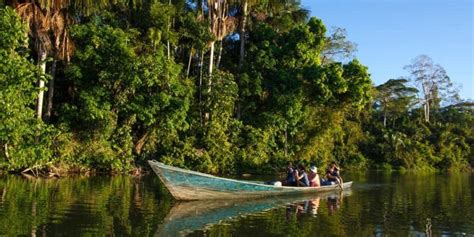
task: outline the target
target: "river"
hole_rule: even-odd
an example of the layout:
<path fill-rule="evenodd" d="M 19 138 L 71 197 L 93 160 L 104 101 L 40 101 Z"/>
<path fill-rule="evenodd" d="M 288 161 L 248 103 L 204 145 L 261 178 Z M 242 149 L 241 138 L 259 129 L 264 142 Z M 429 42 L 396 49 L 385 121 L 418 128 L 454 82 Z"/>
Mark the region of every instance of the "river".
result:
<path fill-rule="evenodd" d="M 178 203 L 174 202 L 155 175 L 149 175 L 139 178 L 127 176 L 103 176 L 32 180 L 12 175 L 0 176 L 0 236 L 203 236 L 474 236 L 474 175 L 465 173 L 421 175 L 375 172 L 345 173 L 344 178 L 355 182 L 350 191 L 338 192 L 299 198 L 295 197 L 273 198 L 249 201 L 223 201 Z"/>

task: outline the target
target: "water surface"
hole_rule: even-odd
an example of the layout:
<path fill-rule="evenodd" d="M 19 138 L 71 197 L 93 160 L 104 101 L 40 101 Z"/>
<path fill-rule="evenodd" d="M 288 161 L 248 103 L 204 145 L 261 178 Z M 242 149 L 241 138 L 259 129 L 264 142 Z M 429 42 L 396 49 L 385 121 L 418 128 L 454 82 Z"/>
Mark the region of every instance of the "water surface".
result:
<path fill-rule="evenodd" d="M 338 192 L 314 196 L 273 198 L 250 201 L 221 201 L 182 203 L 174 202 L 157 178 L 152 175 L 139 178 L 124 176 L 102 177 L 80 177 L 43 180 L 30 180 L 16 176 L 0 176 L 0 236 L 113 236 L 314 236 L 474 236 L 474 174 L 442 174 L 422 175 L 369 172 L 361 174 L 344 174 L 345 180 L 356 181 L 350 192 Z"/>

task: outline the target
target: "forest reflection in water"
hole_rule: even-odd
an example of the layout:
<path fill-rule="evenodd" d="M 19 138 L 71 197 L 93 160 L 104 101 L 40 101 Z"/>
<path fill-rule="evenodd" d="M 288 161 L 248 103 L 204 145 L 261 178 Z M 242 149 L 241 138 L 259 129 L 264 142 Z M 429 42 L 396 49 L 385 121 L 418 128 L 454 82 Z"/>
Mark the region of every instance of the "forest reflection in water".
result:
<path fill-rule="evenodd" d="M 474 176 L 470 174 L 439 174 L 421 175 L 372 172 L 345 174 L 345 179 L 356 181 L 350 192 L 325 194 L 307 197 L 289 197 L 242 201 L 174 202 L 157 178 L 151 175 L 140 178 L 125 176 L 99 177 L 76 177 L 46 180 L 30 180 L 16 176 L 0 176 L 0 236 L 31 235 L 29 236 L 79 235 L 162 236 L 323 236 L 327 235 L 340 236 L 474 236 Z"/>

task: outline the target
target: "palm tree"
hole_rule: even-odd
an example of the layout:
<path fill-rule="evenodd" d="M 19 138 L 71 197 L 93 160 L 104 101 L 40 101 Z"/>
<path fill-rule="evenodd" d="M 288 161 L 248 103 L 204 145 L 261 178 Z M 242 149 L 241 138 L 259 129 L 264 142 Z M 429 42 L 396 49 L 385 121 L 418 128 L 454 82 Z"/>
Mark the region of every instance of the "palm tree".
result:
<path fill-rule="evenodd" d="M 212 74 L 214 63 L 214 58 L 215 44 L 216 40 L 222 41 L 227 35 L 233 31 L 235 27 L 235 18 L 229 15 L 229 8 L 230 4 L 228 0 L 208 0 L 207 3 L 208 11 L 208 15 L 210 23 L 210 31 L 216 38 L 209 43 L 210 47 L 209 75 L 213 75 Z M 209 91 L 213 80 L 209 80 Z"/>
<path fill-rule="evenodd" d="M 64 9 L 59 9 L 51 13 L 51 28 L 53 43 L 53 59 L 50 72 L 51 78 L 48 84 L 48 91 L 47 104 L 45 116 L 45 120 L 49 120 L 51 117 L 53 105 L 54 90 L 54 86 L 56 75 L 56 69 L 57 61 L 60 60 L 64 61 L 68 63 L 74 50 L 74 45 L 70 37 L 69 32 L 69 26 L 75 23 L 74 17 L 70 13 L 65 7 Z"/>
<path fill-rule="evenodd" d="M 244 62 L 245 47 L 246 33 L 246 28 L 249 12 L 249 8 L 251 8 L 260 2 L 257 0 L 242 0 L 239 2 L 241 2 L 240 6 L 241 14 L 239 26 L 239 34 L 240 46 L 239 63 L 239 67 L 238 65 L 239 70 L 241 69 Z M 260 1 L 261 5 L 265 1 Z"/>
<path fill-rule="evenodd" d="M 241 69 L 244 61 L 245 45 L 245 30 L 246 30 L 245 26 L 247 21 L 248 11 L 249 0 L 242 0 L 241 9 L 242 12 L 241 21 L 239 25 L 239 33 L 240 45 L 239 64 L 238 68 Z"/>
<path fill-rule="evenodd" d="M 49 55 L 53 57 L 53 61 L 51 65 L 51 79 L 48 86 L 48 101 L 47 105 L 46 118 L 50 118 L 52 112 L 52 108 L 54 91 L 54 82 L 56 71 L 56 65 L 57 61 L 62 61 L 69 62 L 71 56 L 74 50 L 74 45 L 69 35 L 69 26 L 75 23 L 75 18 L 72 12 L 82 13 L 84 15 L 88 15 L 106 7 L 119 2 L 119 0 L 112 1 L 102 0 L 92 2 L 88 0 L 27 0 L 23 1 L 14 0 L 5 2 L 15 8 L 20 17 L 29 25 L 29 34 L 33 40 L 35 50 L 37 54 L 37 59 L 38 65 L 44 76 L 46 73 L 46 60 Z M 40 89 L 37 100 L 36 115 L 38 119 L 42 119 L 43 109 L 45 77 L 38 78 L 38 85 Z"/>
<path fill-rule="evenodd" d="M 33 38 L 34 46 L 38 58 L 37 59 L 38 65 L 41 71 L 44 75 L 46 71 L 46 59 L 52 48 L 52 44 L 50 36 L 51 22 L 49 12 L 41 8 L 40 5 L 33 1 L 29 1 L 27 2 L 18 4 L 15 9 L 23 20 L 26 21 L 29 27 L 29 35 Z M 45 79 L 43 76 L 38 79 L 38 85 L 40 89 L 37 101 L 36 114 L 37 118 L 41 119 L 42 115 L 44 92 Z"/>

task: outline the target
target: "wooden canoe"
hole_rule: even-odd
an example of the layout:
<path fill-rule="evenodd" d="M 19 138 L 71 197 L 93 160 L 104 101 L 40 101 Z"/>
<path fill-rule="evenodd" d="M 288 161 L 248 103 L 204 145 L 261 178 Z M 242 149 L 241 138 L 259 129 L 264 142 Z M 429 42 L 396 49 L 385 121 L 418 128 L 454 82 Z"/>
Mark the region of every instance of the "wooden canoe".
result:
<path fill-rule="evenodd" d="M 301 195 L 315 193 L 319 193 L 337 190 L 347 189 L 351 187 L 352 182 L 347 182 L 342 185 L 338 184 L 318 187 L 294 187 L 286 186 L 280 187 L 257 182 L 237 180 L 226 178 L 218 177 L 211 175 L 166 165 L 157 161 L 151 160 L 149 163 L 153 170 L 176 200 L 185 200 L 189 201 L 194 200 L 234 199 L 253 198 L 282 195 Z"/>

